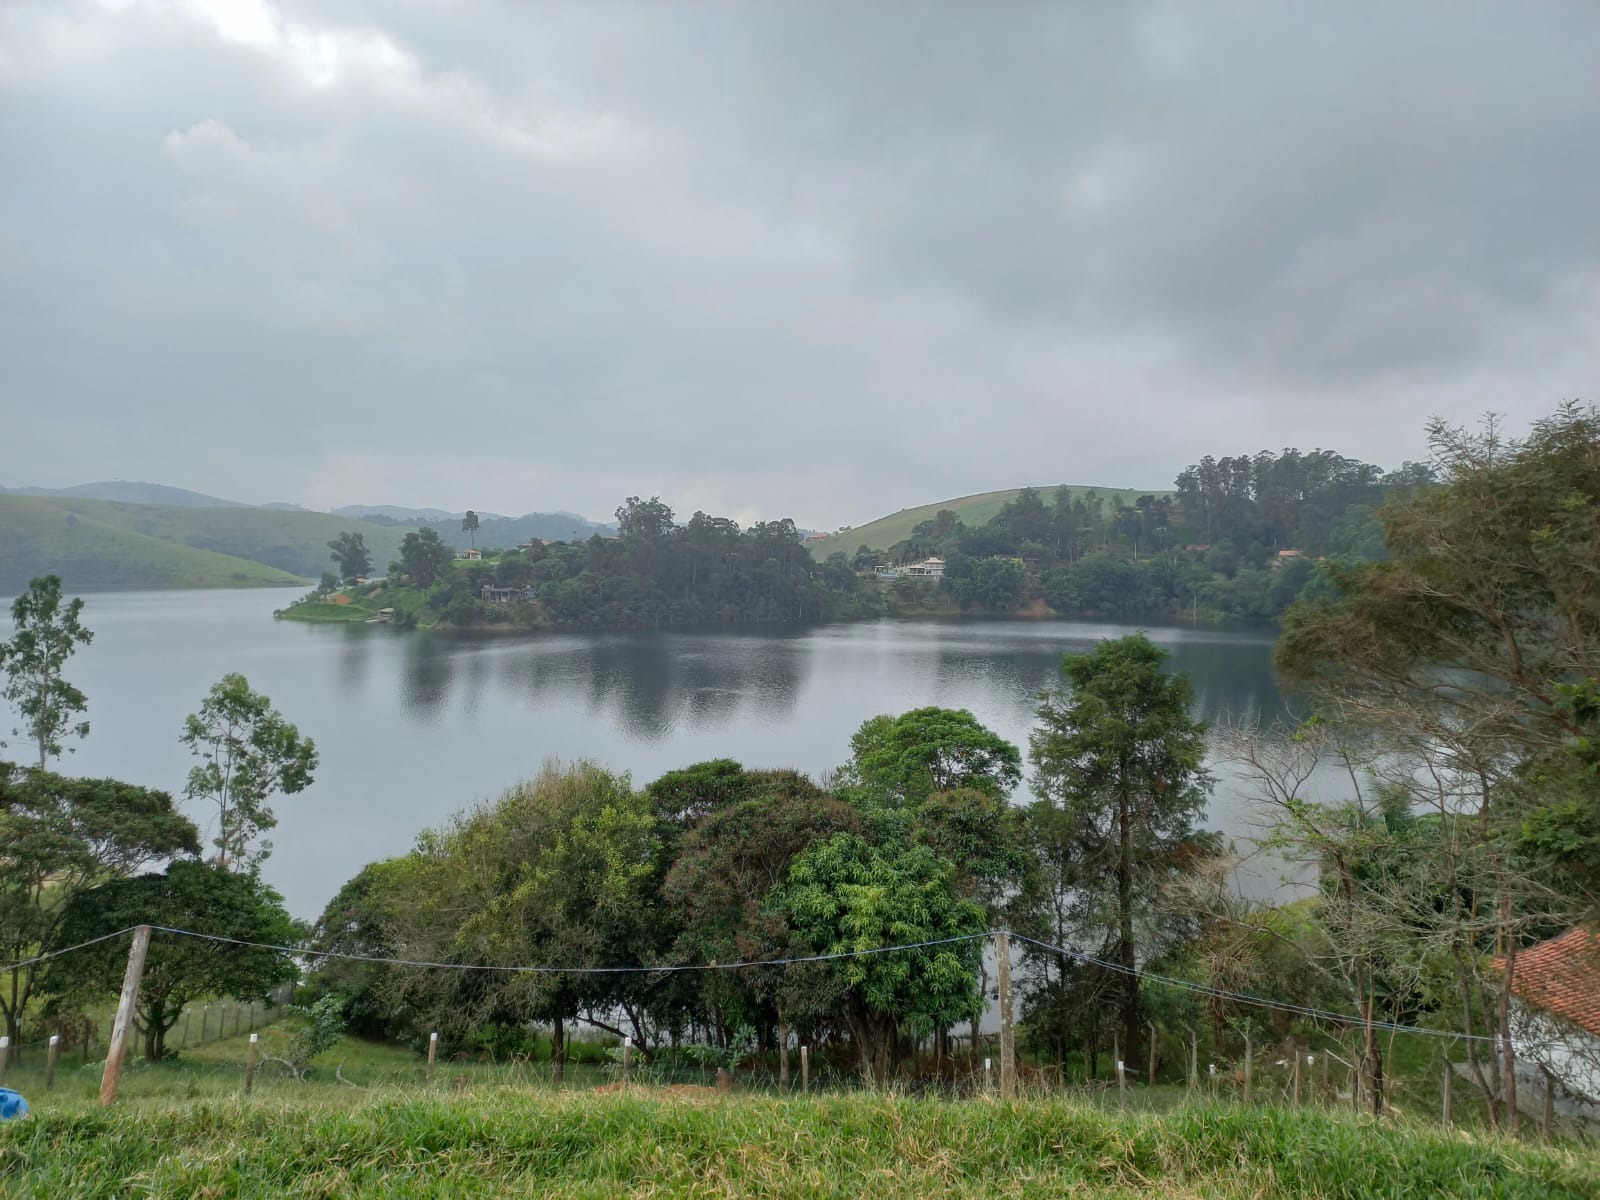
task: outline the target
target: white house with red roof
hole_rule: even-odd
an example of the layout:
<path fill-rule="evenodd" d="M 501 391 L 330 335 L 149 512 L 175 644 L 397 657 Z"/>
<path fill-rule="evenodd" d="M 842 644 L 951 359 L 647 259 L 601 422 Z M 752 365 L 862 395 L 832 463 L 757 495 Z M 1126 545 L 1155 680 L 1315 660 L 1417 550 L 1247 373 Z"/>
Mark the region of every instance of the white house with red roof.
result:
<path fill-rule="evenodd" d="M 1521 1061 L 1544 1068 L 1576 1099 L 1600 1106 L 1600 930 L 1576 927 L 1558 936 L 1515 954 L 1511 984 L 1513 998 L 1511 1029 L 1513 1044 Z"/>

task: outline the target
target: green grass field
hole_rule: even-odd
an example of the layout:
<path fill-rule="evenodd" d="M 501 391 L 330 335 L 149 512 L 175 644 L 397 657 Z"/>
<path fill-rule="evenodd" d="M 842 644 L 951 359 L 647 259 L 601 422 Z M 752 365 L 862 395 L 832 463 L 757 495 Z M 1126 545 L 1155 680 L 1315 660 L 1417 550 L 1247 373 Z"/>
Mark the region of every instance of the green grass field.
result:
<path fill-rule="evenodd" d="M 0 1193 L 21 1197 L 153 1197 L 612 1196 L 990 1196 L 1169 1197 L 1487 1197 L 1590 1200 L 1600 1192 L 1600 1169 L 1590 1155 L 1323 1113 L 1194 1105 L 1163 1114 L 1119 1113 L 1068 1101 L 916 1100 L 869 1094 L 812 1097 L 676 1096 L 641 1088 L 610 1094 L 499 1087 L 293 1095 L 281 1088 L 262 1094 L 44 1111 L 0 1130 Z"/>
<path fill-rule="evenodd" d="M 377 615 L 386 607 L 402 612 L 421 615 L 426 607 L 427 593 L 415 588 L 368 585 L 351 591 L 349 604 L 337 604 L 331 601 L 312 600 L 294 604 L 277 612 L 281 618 L 316 623 L 361 623 Z M 428 621 L 420 621 L 419 627 L 428 627 Z"/>
<path fill-rule="evenodd" d="M 852 554 L 863 544 L 875 550 L 882 550 L 908 537 L 916 525 L 935 516 L 942 509 L 952 510 L 969 526 L 981 525 L 991 519 L 1023 489 L 1017 488 L 956 498 L 902 510 L 842 533 L 807 543 L 817 557 L 824 557 L 836 551 Z M 1093 490 L 1108 503 L 1117 498 L 1130 505 L 1141 495 L 1167 495 L 1165 491 L 1149 491 L 1069 485 L 1075 498 Z M 1038 485 L 1037 489 L 1049 505 L 1057 485 Z"/>
<path fill-rule="evenodd" d="M 137 508 L 90 501 L 69 501 L 0 495 L 0 595 L 23 591 L 32 577 L 53 573 L 61 576 L 69 592 L 118 589 L 221 588 L 303 585 L 304 580 L 294 573 L 245 558 L 167 540 L 99 519 L 101 508 Z M 214 510 L 173 510 L 181 512 L 201 512 Z M 217 512 L 251 511 L 226 509 Z"/>
<path fill-rule="evenodd" d="M 242 1095 L 244 1037 L 234 1036 L 185 1050 L 181 1061 L 151 1066 L 130 1059 L 116 1107 L 102 1111 L 94 1103 L 100 1064 L 64 1055 L 54 1092 L 43 1093 L 37 1053 L 6 1080 L 31 1098 L 32 1116 L 0 1127 L 0 1196 L 77 1197 L 679 1196 L 971 1196 L 1188 1197 L 1496 1197 L 1559 1200 L 1600 1195 L 1600 1162 L 1586 1146 L 1517 1144 L 1476 1131 L 1445 1130 L 1413 1114 L 1377 1121 L 1347 1111 L 1189 1101 L 1180 1087 L 1137 1089 L 1126 1113 L 1109 1090 L 1090 1097 L 1037 1096 L 1006 1104 L 990 1096 L 951 1101 L 852 1091 L 799 1096 L 752 1091 L 671 1093 L 646 1084 L 599 1095 L 594 1085 L 616 1077 L 593 1067 L 571 1070 L 564 1088 L 550 1085 L 547 1065 L 442 1062 L 430 1089 L 423 1058 L 403 1048 L 344 1040 L 300 1083 L 271 1062 L 261 1068 L 251 1097 Z M 261 1032 L 263 1056 L 281 1055 L 296 1022 L 292 1018 Z"/>

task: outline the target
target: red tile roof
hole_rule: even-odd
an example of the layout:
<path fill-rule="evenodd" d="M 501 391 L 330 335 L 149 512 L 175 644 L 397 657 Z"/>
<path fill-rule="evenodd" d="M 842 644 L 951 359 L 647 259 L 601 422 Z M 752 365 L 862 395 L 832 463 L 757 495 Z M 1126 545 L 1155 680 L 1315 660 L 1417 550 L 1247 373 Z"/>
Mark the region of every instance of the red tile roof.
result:
<path fill-rule="evenodd" d="M 1596 1035 L 1600 1035 L 1600 933 L 1576 926 L 1563 934 L 1518 953 L 1515 959 L 1512 991 L 1518 998 L 1551 1012 Z"/>

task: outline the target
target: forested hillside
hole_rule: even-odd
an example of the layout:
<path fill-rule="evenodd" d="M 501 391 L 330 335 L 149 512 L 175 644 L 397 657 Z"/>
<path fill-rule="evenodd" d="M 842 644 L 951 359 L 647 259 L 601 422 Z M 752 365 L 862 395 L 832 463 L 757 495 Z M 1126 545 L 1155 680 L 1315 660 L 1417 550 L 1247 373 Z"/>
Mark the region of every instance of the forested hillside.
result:
<path fill-rule="evenodd" d="M 43 498 L 0 495 L 0 594 L 18 593 L 36 576 L 59 574 L 72 591 L 284 586 L 301 582 L 297 575 L 242 558 L 175 543 L 99 521 L 92 512 L 78 513 Z"/>
<path fill-rule="evenodd" d="M 1376 507 L 1390 496 L 1428 481 L 1427 468 L 1408 464 L 1392 472 L 1327 451 L 1289 451 L 1204 460 L 1180 473 L 1175 493 L 1140 495 L 1130 505 L 1119 495 L 1062 487 L 1049 494 L 1025 487 L 983 524 L 969 525 L 953 510 L 941 509 L 884 552 L 863 543 L 848 560 L 837 552 L 827 561 L 881 574 L 900 607 L 1007 612 L 1024 608 L 1092 618 L 1142 620 L 1202 615 L 1257 620 L 1271 619 L 1326 579 L 1321 560 L 1367 561 L 1384 554 Z M 943 559 L 943 579 L 910 578 L 896 568 L 932 557 Z"/>

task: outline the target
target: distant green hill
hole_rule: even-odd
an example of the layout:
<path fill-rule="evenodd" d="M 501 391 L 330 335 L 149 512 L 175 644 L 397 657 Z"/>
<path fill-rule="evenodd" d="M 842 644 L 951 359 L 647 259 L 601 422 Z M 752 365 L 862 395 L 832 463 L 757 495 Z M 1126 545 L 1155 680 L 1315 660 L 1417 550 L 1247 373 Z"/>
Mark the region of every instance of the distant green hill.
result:
<path fill-rule="evenodd" d="M 56 497 L 0 496 L 0 590 L 13 590 L 33 576 L 56 571 L 70 587 L 108 589 L 283 585 L 317 577 L 332 566 L 326 543 L 345 530 L 361 532 L 371 553 L 374 570 L 381 572 L 397 557 L 406 529 L 320 513 L 239 507 L 189 508 Z"/>
<path fill-rule="evenodd" d="M 861 526 L 808 543 L 814 554 L 822 558 L 838 550 L 852 555 L 862 544 L 877 550 L 883 550 L 909 537 L 915 526 L 934 517 L 942 509 L 952 510 L 969 526 L 982 525 L 998 514 L 1023 488 L 1018 488 L 977 494 L 901 510 Z M 1117 498 L 1130 505 L 1141 495 L 1168 495 L 1169 491 L 1067 485 L 1075 498 L 1093 490 L 1109 504 Z M 1046 504 L 1050 504 L 1058 485 L 1036 485 Z"/>
<path fill-rule="evenodd" d="M 245 507 L 239 502 L 222 499 L 189 490 L 155 483 L 116 480 L 88 483 L 61 488 L 25 487 L 10 488 L 0 487 L 0 493 L 47 498 L 69 498 L 94 499 L 148 505 L 164 505 L 178 507 Z"/>
<path fill-rule="evenodd" d="M 343 531 L 361 532 L 371 553 L 374 571 L 383 571 L 399 554 L 400 543 L 408 529 L 316 512 L 241 508 L 185 508 L 52 498 L 50 503 L 111 526 L 196 548 L 243 558 L 314 580 L 332 566 L 326 543 Z"/>
<path fill-rule="evenodd" d="M 14 594 L 24 589 L 31 578 L 47 574 L 60 574 L 68 591 L 287 586 L 304 582 L 296 575 L 245 559 L 178 544 L 101 523 L 92 516 L 68 510 L 50 499 L 0 495 L 0 594 Z"/>

